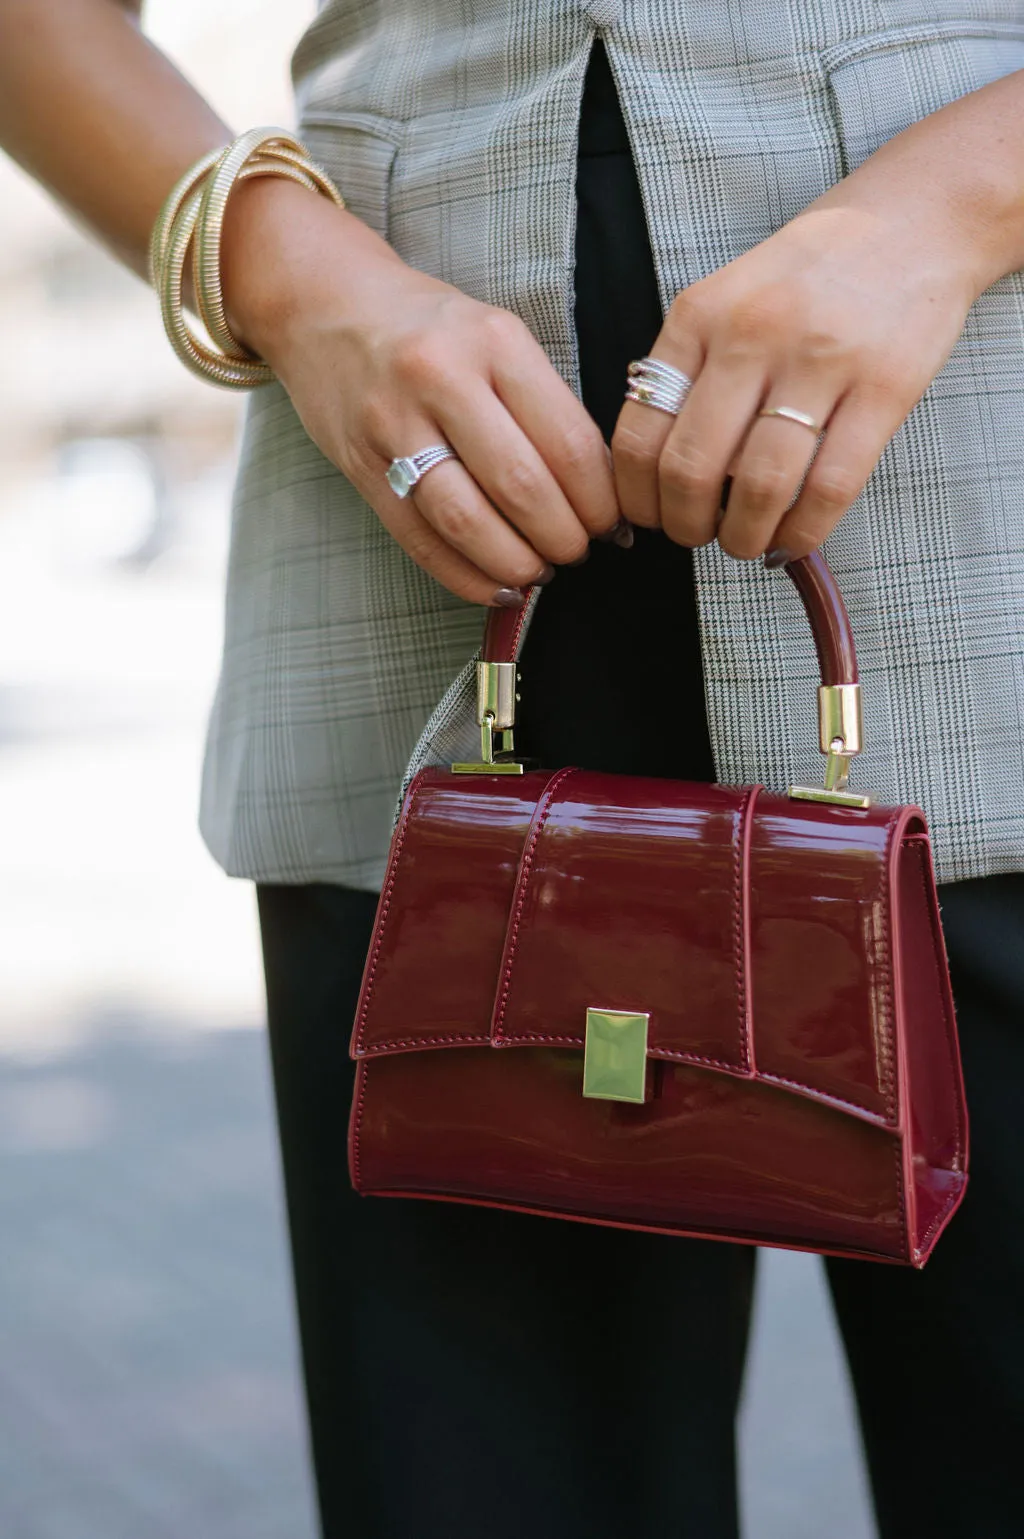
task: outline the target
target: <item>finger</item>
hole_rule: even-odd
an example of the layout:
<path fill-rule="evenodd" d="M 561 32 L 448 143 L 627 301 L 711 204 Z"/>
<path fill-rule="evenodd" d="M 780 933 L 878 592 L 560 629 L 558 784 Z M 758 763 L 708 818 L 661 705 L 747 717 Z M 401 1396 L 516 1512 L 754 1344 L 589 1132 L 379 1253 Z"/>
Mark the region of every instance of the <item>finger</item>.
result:
<path fill-rule="evenodd" d="M 488 500 L 466 468 L 457 461 L 447 460 L 429 469 L 416 484 L 411 494 L 411 502 L 442 539 L 501 585 L 517 587 L 550 580 L 554 574 L 547 561 L 522 534 L 507 523 Z M 383 478 L 387 457 L 398 444 L 398 453 L 407 454 L 409 445 L 425 446 L 445 442 L 447 435 L 438 423 L 419 418 L 405 419 L 400 429 L 391 424 L 379 440 L 373 439 L 366 445 L 368 454 L 380 464 Z M 367 476 L 382 501 L 373 500 L 375 508 L 410 499 L 399 499 L 386 484 L 380 489 L 376 471 L 367 468 Z M 460 446 L 451 443 L 457 454 Z"/>
<path fill-rule="evenodd" d="M 609 454 L 597 424 L 558 374 L 529 333 L 524 333 L 522 345 L 508 349 L 494 368 L 493 383 L 496 394 L 538 452 L 589 537 L 601 537 L 616 528 L 621 516 Z"/>
<path fill-rule="evenodd" d="M 712 542 L 722 518 L 723 486 L 737 450 L 742 444 L 765 391 L 765 365 L 761 359 L 735 362 L 718 359 L 710 352 L 663 446 L 658 466 L 661 525 L 675 542 L 693 547 Z M 729 491 L 729 509 L 735 492 Z"/>
<path fill-rule="evenodd" d="M 782 416 L 755 414 L 743 443 L 730 465 L 732 482 L 727 509 L 717 535 L 723 550 L 740 559 L 752 559 L 762 554 L 772 542 L 781 519 L 795 501 L 817 451 L 821 436 L 833 412 L 838 390 L 826 381 L 813 390 L 785 384 L 773 386 L 760 412 L 771 412 L 777 407 L 795 410 L 811 420 L 814 426 Z"/>
<path fill-rule="evenodd" d="M 822 543 L 862 491 L 898 425 L 890 411 L 866 394 L 850 391 L 837 405 L 797 500 L 781 520 L 772 536 L 773 554 L 779 553 L 779 560 L 803 557 Z"/>
<path fill-rule="evenodd" d="M 490 498 L 492 520 L 502 523 L 494 508 L 508 520 L 506 549 L 515 541 L 533 548 L 546 561 L 562 564 L 580 560 L 586 553 L 591 536 L 542 458 L 509 411 L 485 386 L 472 397 L 461 397 L 452 391 L 437 413 L 443 433 L 476 484 L 477 496 L 485 503 Z M 452 543 L 479 561 L 483 546 L 463 544 L 456 537 Z M 461 493 L 459 502 L 447 509 L 453 516 L 453 532 L 458 535 L 458 509 L 467 501 Z M 496 548 L 497 533 L 487 528 L 487 548 Z M 437 521 L 424 500 L 417 503 L 435 526 Z M 476 519 L 467 534 L 481 534 L 480 520 Z"/>
<path fill-rule="evenodd" d="M 359 488 L 387 530 L 414 562 L 451 592 L 472 603 L 518 607 L 526 596 L 519 590 L 536 579 L 529 575 L 520 579 L 513 573 L 485 571 L 445 539 L 416 506 L 413 497 L 425 489 L 431 478 L 445 470 L 459 470 L 452 461 L 437 466 L 426 475 L 412 496 L 400 500 L 384 480 L 388 462 L 380 458 L 375 465 L 367 454 L 365 473 L 359 476 Z M 546 577 L 542 562 L 535 552 L 531 552 L 527 566 L 530 572 Z M 436 428 L 432 436 L 409 441 L 426 443 L 438 440 Z M 499 525 L 501 518 L 491 508 L 490 515 Z"/>
<path fill-rule="evenodd" d="M 622 407 L 612 439 L 613 465 L 620 506 L 625 517 L 634 523 L 647 527 L 658 527 L 661 521 L 659 477 L 659 459 L 673 426 L 673 416 L 659 409 L 627 400 Z M 695 337 L 684 345 L 668 344 L 660 337 L 650 355 L 678 368 L 695 382 L 702 364 L 703 350 Z"/>

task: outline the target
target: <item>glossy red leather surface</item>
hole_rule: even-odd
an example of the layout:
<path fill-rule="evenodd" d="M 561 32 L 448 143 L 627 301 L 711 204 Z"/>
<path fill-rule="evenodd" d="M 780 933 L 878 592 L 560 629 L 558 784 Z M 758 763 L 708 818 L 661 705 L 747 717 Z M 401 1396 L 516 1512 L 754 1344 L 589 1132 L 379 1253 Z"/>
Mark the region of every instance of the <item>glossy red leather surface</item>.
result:
<path fill-rule="evenodd" d="M 848 809 L 788 800 L 763 791 L 563 770 L 507 778 L 424 772 L 412 783 L 395 837 L 353 1038 L 353 1054 L 361 1059 L 351 1127 L 351 1166 L 358 1190 L 490 1203 L 594 1221 L 816 1249 L 922 1265 L 966 1184 L 966 1123 L 951 1001 L 923 816 L 915 809 Z M 653 1096 L 642 1106 L 584 1099 L 580 1091 L 587 1007 L 647 1012 Z"/>
<path fill-rule="evenodd" d="M 786 564 L 785 569 L 800 594 L 812 628 L 823 685 L 853 684 L 859 681 L 853 633 L 844 602 L 833 575 L 820 551 Z"/>

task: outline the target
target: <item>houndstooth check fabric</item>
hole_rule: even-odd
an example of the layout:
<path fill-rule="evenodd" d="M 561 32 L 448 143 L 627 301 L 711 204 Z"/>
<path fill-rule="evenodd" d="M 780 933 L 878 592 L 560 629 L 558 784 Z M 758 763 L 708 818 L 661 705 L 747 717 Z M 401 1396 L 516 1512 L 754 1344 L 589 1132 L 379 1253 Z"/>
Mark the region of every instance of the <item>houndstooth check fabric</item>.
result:
<path fill-rule="evenodd" d="M 1001 0 L 588 0 L 329 0 L 300 45 L 293 61 L 303 135 L 359 215 L 388 238 L 404 260 L 524 319 L 568 382 L 578 384 L 572 319 L 575 155 L 579 101 L 591 43 L 600 31 L 612 63 L 633 145 L 664 306 L 680 290 L 763 240 L 896 132 L 959 96 L 1024 66 L 1024 4 Z M 234 504 L 223 666 L 208 737 L 200 823 L 211 851 L 229 872 L 271 882 L 331 881 L 371 889 L 380 885 L 397 796 L 409 763 L 447 762 L 475 742 L 470 662 L 480 642 L 483 612 L 449 595 L 407 560 L 351 486 L 310 444 L 282 388 L 272 385 L 252 395 Z M 920 802 L 930 817 L 941 881 L 1024 868 L 1024 775 L 1024 286 L 1014 273 L 983 294 L 951 359 L 886 451 L 866 490 L 827 545 L 859 642 L 868 748 L 855 768 L 856 785 L 889 802 Z M 805 619 L 787 580 L 708 548 L 697 553 L 697 582 L 712 742 L 721 781 L 784 786 L 819 781 L 813 651 Z"/>

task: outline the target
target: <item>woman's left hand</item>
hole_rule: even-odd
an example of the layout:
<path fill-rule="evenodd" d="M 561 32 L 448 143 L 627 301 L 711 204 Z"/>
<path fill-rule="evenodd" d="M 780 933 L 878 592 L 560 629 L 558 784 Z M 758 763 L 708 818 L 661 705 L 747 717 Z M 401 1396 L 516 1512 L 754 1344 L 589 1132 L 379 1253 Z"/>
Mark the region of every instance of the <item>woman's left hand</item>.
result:
<path fill-rule="evenodd" d="M 677 418 L 631 401 L 623 406 L 611 446 L 622 513 L 635 524 L 661 527 L 679 544 L 698 547 L 715 539 L 735 558 L 753 559 L 767 552 L 775 563 L 803 555 L 818 547 L 857 497 L 892 436 L 942 366 L 962 330 L 967 310 L 980 290 L 968 241 L 947 215 L 929 219 L 911 199 L 888 196 L 895 189 L 861 173 L 841 183 L 764 243 L 677 295 L 650 354 L 680 369 L 695 382 Z M 758 415 L 763 410 L 782 406 L 807 415 L 824 433 L 783 417 Z M 725 477 L 731 477 L 726 513 L 720 513 Z"/>

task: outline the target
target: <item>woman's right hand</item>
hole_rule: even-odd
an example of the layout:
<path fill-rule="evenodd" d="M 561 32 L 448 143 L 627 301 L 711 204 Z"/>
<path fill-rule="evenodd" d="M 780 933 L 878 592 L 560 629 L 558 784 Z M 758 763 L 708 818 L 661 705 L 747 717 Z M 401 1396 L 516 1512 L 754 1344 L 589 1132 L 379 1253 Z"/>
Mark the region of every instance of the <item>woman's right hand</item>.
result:
<path fill-rule="evenodd" d="M 523 587 L 551 578 L 553 566 L 583 560 L 590 538 L 632 538 L 620 519 L 609 455 L 598 428 L 521 321 L 407 265 L 362 221 L 284 180 L 265 178 L 244 183 L 233 195 L 225 223 L 222 272 L 229 321 L 238 336 L 271 365 L 285 386 L 311 439 L 356 487 L 409 556 L 453 593 L 474 603 L 519 605 Z M 391 460 L 446 441 L 460 458 L 433 468 L 404 500 L 396 496 L 384 477 Z"/>

